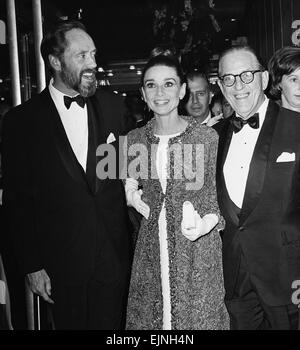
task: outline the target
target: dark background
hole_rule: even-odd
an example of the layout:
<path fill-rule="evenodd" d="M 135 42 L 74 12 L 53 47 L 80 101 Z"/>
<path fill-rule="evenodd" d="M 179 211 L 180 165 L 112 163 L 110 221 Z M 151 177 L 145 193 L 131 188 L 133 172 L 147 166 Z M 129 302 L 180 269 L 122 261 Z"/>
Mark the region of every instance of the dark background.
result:
<path fill-rule="evenodd" d="M 103 78 L 109 80 L 114 89 L 121 91 L 137 90 L 139 79 L 135 73 L 129 70 L 129 64 L 140 65 L 141 70 L 152 48 L 159 44 L 173 42 L 168 35 L 174 27 L 177 31 L 173 41 L 179 50 L 183 48 L 187 39 L 185 33 L 179 30 L 181 25 L 171 27 L 167 25 L 155 35 L 153 29 L 155 17 L 155 11 L 161 9 L 164 4 L 168 7 L 168 14 L 177 16 L 184 7 L 185 0 L 75 0 L 71 1 L 61 0 L 41 0 L 44 26 L 58 18 L 80 19 L 86 26 L 93 39 L 98 50 L 98 65 L 104 67 L 105 73 Z M 197 12 L 189 28 L 192 35 L 193 42 L 185 56 L 183 63 L 187 69 L 189 65 L 204 66 L 209 70 L 209 65 L 213 65 L 211 71 L 215 69 L 216 64 L 212 63 L 214 55 L 218 55 L 224 48 L 232 43 L 237 37 L 245 35 L 244 18 L 248 2 L 247 0 L 213 0 L 214 8 L 208 7 L 209 0 L 192 0 L 193 5 Z M 35 93 L 35 68 L 32 11 L 32 0 L 15 0 L 19 48 L 20 73 L 23 83 L 28 83 L 29 75 L 32 92 Z M 5 81 L 0 85 L 0 97 L 9 98 L 10 82 L 10 72 L 8 44 L 0 46 L 0 79 Z M 26 64 L 30 72 L 25 72 L 21 41 L 23 36 L 27 36 L 28 50 Z M 0 20 L 6 21 L 6 0 L 0 0 Z M 115 77 L 107 77 L 107 73 L 113 68 Z M 220 30 L 216 30 L 210 15 L 214 16 L 215 21 Z M 191 46 L 198 43 L 196 49 Z M 178 20 L 182 20 L 179 15 Z"/>

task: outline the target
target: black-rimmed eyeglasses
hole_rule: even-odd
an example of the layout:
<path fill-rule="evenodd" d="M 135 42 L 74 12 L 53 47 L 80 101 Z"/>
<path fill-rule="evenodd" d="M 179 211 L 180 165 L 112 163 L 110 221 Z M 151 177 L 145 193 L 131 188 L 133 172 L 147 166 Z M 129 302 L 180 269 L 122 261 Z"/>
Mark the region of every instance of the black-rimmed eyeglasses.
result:
<path fill-rule="evenodd" d="M 253 70 L 249 71 L 245 71 L 239 74 L 227 74 L 220 77 L 218 78 L 223 82 L 221 83 L 227 87 L 230 87 L 234 85 L 236 81 L 236 77 L 239 77 L 242 82 L 246 84 L 247 84 L 251 83 L 254 79 L 254 74 L 258 72 L 262 72 L 262 70 Z"/>

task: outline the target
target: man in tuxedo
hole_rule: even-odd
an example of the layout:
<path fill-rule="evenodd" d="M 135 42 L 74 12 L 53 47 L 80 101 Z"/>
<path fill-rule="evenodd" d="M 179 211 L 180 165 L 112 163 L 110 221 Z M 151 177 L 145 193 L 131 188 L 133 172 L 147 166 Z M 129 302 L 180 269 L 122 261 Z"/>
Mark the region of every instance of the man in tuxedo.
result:
<path fill-rule="evenodd" d="M 130 263 L 130 251 L 127 208 L 122 181 L 116 178 L 100 179 L 96 163 L 105 157 L 96 158 L 96 150 L 99 145 L 109 143 L 118 150 L 118 137 L 122 132 L 123 103 L 119 96 L 96 89 L 96 47 L 82 23 L 74 21 L 63 21 L 51 28 L 44 37 L 41 46 L 41 53 L 52 77 L 47 88 L 27 102 L 11 110 L 6 116 L 3 127 L 3 166 L 4 196 L 3 203 L 6 209 L 10 232 L 13 237 L 21 268 L 27 277 L 31 290 L 41 296 L 51 307 L 56 329 L 122 329 L 124 325 Z"/>
<path fill-rule="evenodd" d="M 292 303 L 293 283 L 300 280 L 300 211 L 299 200 L 300 196 L 299 167 L 300 145 L 300 118 L 283 118 L 279 106 L 264 95 L 268 82 L 268 73 L 261 65 L 254 51 L 249 46 L 232 47 L 222 54 L 219 61 L 219 85 L 224 95 L 237 114 L 220 135 L 217 168 L 217 185 L 219 205 L 226 222 L 225 228 L 222 234 L 224 279 L 226 293 L 225 300 L 230 316 L 232 329 L 297 329 L 299 317 L 297 306 Z"/>

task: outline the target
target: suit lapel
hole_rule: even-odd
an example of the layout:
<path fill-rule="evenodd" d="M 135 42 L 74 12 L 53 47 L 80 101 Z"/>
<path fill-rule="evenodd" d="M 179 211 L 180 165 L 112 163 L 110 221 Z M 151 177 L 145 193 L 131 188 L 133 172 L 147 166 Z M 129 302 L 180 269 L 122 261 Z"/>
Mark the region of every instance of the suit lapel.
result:
<path fill-rule="evenodd" d="M 90 183 L 94 193 L 96 193 L 104 186 L 104 181 L 99 179 L 96 172 L 97 166 L 97 161 L 101 160 L 101 158 L 98 160 L 96 154 L 97 147 L 105 142 L 105 128 L 103 116 L 103 112 L 101 106 L 101 102 L 96 96 L 92 96 L 92 97 L 88 99 L 87 108 L 88 106 L 89 126 L 89 147 L 88 151 L 87 172 Z"/>
<path fill-rule="evenodd" d="M 266 170 L 267 165 L 270 153 L 270 148 L 272 141 L 275 126 L 278 118 L 279 106 L 270 100 L 267 110 L 264 123 L 263 125 L 256 144 L 251 161 L 245 191 L 240 218 L 240 225 L 244 222 L 254 209 L 258 202 L 262 191 L 265 178 Z"/>
<path fill-rule="evenodd" d="M 77 182 L 89 190 L 88 185 L 84 171 L 77 159 L 70 144 L 66 133 L 60 117 L 55 105 L 50 95 L 48 88 L 46 88 L 41 94 L 42 103 L 43 109 L 43 114 L 53 132 L 52 131 L 53 139 L 54 143 L 60 157 L 64 166 L 72 178 Z"/>
<path fill-rule="evenodd" d="M 221 175 L 222 171 L 223 173 L 223 168 L 227 155 L 231 141 L 233 132 L 233 128 L 231 123 L 229 121 L 227 127 L 223 129 L 223 131 L 220 136 L 219 140 L 218 153 L 218 165 L 217 165 L 220 171 L 216 173 Z"/>
<path fill-rule="evenodd" d="M 228 125 L 222 129 L 219 140 L 218 152 L 217 163 L 217 170 L 216 174 L 217 180 L 217 188 L 219 204 L 224 217 L 228 220 L 228 218 L 237 225 L 239 220 L 228 193 L 226 186 L 223 170 L 224 165 L 227 155 L 232 137 L 233 132 L 233 128 L 230 122 L 228 120 Z"/>
<path fill-rule="evenodd" d="M 96 151 L 99 140 L 99 130 L 97 117 L 97 107 L 92 98 L 87 100 L 88 118 L 88 131 L 89 129 L 88 146 L 87 161 L 86 174 L 89 185 L 92 192 L 95 193 L 98 188 L 98 182 L 96 178 Z"/>

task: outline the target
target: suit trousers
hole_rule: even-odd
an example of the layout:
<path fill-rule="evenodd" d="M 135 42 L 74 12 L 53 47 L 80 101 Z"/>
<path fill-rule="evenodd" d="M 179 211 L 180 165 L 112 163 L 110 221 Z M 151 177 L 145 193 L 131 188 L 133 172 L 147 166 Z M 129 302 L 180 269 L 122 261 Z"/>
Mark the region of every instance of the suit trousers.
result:
<path fill-rule="evenodd" d="M 233 298 L 229 300 L 224 300 L 230 317 L 230 329 L 235 330 L 294 330 L 299 329 L 299 310 L 297 306 L 293 304 L 278 306 L 269 306 L 262 300 L 253 284 L 252 284 L 248 270 L 246 260 L 242 253 L 239 272 L 236 284 Z"/>
<path fill-rule="evenodd" d="M 54 303 L 51 307 L 55 329 L 74 330 L 119 330 L 124 329 L 126 316 L 125 315 L 128 292 L 128 275 L 124 274 L 116 274 L 116 269 L 112 266 L 114 263 L 111 258 L 110 251 L 110 242 L 102 242 L 101 249 L 97 255 L 94 272 L 89 280 L 79 285 L 65 285 L 60 283 L 53 286 L 52 296 Z"/>

